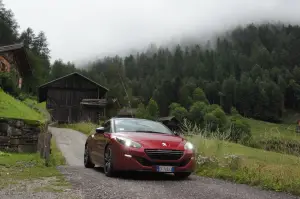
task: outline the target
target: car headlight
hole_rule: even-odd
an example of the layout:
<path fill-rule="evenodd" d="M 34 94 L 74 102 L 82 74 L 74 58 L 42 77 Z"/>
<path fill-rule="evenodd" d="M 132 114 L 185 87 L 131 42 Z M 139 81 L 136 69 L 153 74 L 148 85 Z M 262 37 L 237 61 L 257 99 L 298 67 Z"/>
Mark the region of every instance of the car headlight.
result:
<path fill-rule="evenodd" d="M 123 145 L 127 147 L 140 148 L 141 148 L 141 144 L 138 143 L 126 138 L 116 137 L 116 141 Z"/>
<path fill-rule="evenodd" d="M 187 150 L 193 150 L 194 149 L 194 145 L 190 142 L 186 142 L 184 146 L 184 149 Z"/>

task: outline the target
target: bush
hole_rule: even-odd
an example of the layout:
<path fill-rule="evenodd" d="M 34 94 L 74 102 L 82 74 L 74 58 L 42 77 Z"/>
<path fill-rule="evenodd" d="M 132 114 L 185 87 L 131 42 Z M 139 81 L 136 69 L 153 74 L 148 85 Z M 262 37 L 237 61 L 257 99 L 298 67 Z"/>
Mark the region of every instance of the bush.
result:
<path fill-rule="evenodd" d="M 206 112 L 209 113 L 217 109 L 221 109 L 222 111 L 222 108 L 217 104 L 210 104 L 212 105 L 208 105 L 206 109 Z"/>
<path fill-rule="evenodd" d="M 297 140 L 285 140 L 281 138 L 277 138 L 273 137 L 271 138 L 267 137 L 261 140 L 253 139 L 251 139 L 244 143 L 242 143 L 250 147 L 263 149 L 269 151 L 273 151 L 288 154 L 297 155 L 295 156 L 300 156 L 300 142 Z"/>
<path fill-rule="evenodd" d="M 149 115 L 144 105 L 145 104 L 140 103 L 138 106 L 136 113 L 136 117 L 138 118 L 147 119 L 149 118 Z"/>
<path fill-rule="evenodd" d="M 231 110 L 231 115 L 239 115 L 239 113 L 235 107 L 232 107 Z"/>
<path fill-rule="evenodd" d="M 203 102 L 207 104 L 209 103 L 206 97 L 205 93 L 202 89 L 198 87 L 198 88 L 195 89 L 193 93 L 193 98 L 194 102 L 200 101 Z"/>
<path fill-rule="evenodd" d="M 14 72 L 0 72 L 0 86 L 5 92 L 10 94 L 14 96 L 18 96 L 20 92 L 20 89 L 18 87 L 18 79 L 17 81 L 15 74 L 14 76 Z"/>
<path fill-rule="evenodd" d="M 182 120 L 188 116 L 188 112 L 184 107 L 176 105 L 178 103 L 173 103 L 169 106 L 173 108 L 170 108 L 170 115 L 175 116 L 175 118 L 179 120 L 180 121 L 184 121 Z"/>
<path fill-rule="evenodd" d="M 151 98 L 148 104 L 146 109 L 148 113 L 148 114 L 150 117 L 150 119 L 155 120 L 159 117 L 159 108 L 156 102 L 156 101 Z"/>
<path fill-rule="evenodd" d="M 219 121 L 217 117 L 212 113 L 207 113 L 204 117 L 204 121 L 206 129 L 210 132 L 212 131 L 216 131 L 218 127 L 219 123 Z"/>
<path fill-rule="evenodd" d="M 221 131 L 223 131 L 227 128 L 228 120 L 226 115 L 224 111 L 220 108 L 216 108 L 213 112 L 212 110 L 212 114 L 218 119 L 218 127 L 219 127 Z"/>
<path fill-rule="evenodd" d="M 200 124 L 204 121 L 204 117 L 206 112 L 207 104 L 205 102 L 197 101 L 199 102 L 195 102 L 190 108 L 189 114 L 189 118 L 190 120 L 196 122 L 194 123 Z"/>
<path fill-rule="evenodd" d="M 240 116 L 234 116 L 230 118 L 230 122 L 229 137 L 230 140 L 236 142 L 236 143 L 239 141 L 245 142 L 251 138 L 251 128 L 249 124 Z"/>

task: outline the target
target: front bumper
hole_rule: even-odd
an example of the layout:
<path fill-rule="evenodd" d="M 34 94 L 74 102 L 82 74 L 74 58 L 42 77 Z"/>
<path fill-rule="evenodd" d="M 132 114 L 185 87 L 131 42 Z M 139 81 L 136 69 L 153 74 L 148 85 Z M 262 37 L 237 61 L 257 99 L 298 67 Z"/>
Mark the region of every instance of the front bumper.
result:
<path fill-rule="evenodd" d="M 144 151 L 144 149 L 134 149 L 130 148 L 122 147 L 123 148 L 114 153 L 113 163 L 114 167 L 115 170 L 122 171 L 140 171 L 157 172 L 156 170 L 156 166 L 173 166 L 174 168 L 174 172 L 192 172 L 195 170 L 196 164 L 194 153 L 191 151 L 184 151 L 183 155 L 177 160 L 154 160 L 149 157 Z"/>

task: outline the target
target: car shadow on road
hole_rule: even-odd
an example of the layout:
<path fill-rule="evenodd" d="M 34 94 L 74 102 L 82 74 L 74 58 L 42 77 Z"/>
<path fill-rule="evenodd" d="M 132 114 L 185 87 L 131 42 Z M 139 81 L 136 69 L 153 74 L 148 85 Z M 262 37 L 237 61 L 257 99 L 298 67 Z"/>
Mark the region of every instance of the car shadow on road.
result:
<path fill-rule="evenodd" d="M 118 172 L 115 178 L 121 179 L 134 180 L 153 181 L 180 181 L 172 174 L 157 173 L 149 172 L 132 172 L 126 171 L 124 172 Z M 103 168 L 99 167 L 95 167 L 94 169 L 98 172 L 102 173 L 104 176 L 104 173 Z M 187 181 L 192 180 L 190 176 L 189 178 L 183 180 Z"/>

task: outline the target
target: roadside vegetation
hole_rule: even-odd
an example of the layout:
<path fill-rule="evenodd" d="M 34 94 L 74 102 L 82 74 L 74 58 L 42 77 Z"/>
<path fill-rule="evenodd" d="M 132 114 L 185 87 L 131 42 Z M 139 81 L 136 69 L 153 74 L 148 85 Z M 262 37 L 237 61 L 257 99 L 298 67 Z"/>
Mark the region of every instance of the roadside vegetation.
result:
<path fill-rule="evenodd" d="M 89 122 L 82 122 L 78 123 L 66 124 L 61 124 L 57 125 L 57 127 L 62 128 L 67 128 L 71 129 L 84 133 L 85 135 L 89 135 L 93 132 L 95 132 L 95 130 L 99 125 Z"/>
<path fill-rule="evenodd" d="M 34 186 L 32 192 L 43 191 L 60 192 L 69 187 L 69 183 L 64 178 L 62 174 L 57 170 L 57 166 L 65 164 L 65 160 L 55 143 L 54 138 L 51 139 L 51 152 L 49 160 L 46 167 L 45 159 L 41 158 L 39 153 L 13 153 L 2 151 L 0 151 L 0 190 L 12 187 L 22 187 L 26 186 L 26 183 L 33 184 L 37 183 L 35 187 Z M 38 122 L 43 123 L 48 120 L 46 112 L 48 112 L 42 106 L 38 109 L 34 108 L 40 106 L 34 99 L 27 98 L 22 101 L 6 93 L 0 89 L 0 118 L 13 119 L 21 119 L 30 122 Z"/>
<path fill-rule="evenodd" d="M 248 147 L 243 145 L 230 142 L 226 140 L 220 140 L 219 138 L 207 137 L 198 134 L 193 136 L 191 140 L 197 147 L 197 162 L 198 168 L 196 172 L 198 175 L 228 180 L 238 183 L 247 184 L 254 186 L 258 186 L 264 189 L 287 192 L 298 195 L 300 195 L 300 158 L 296 156 L 273 152 L 255 148 Z"/>
<path fill-rule="evenodd" d="M 0 189 L 4 189 L 10 186 L 17 186 L 25 182 L 29 183 L 35 180 L 45 180 L 51 178 L 49 182 L 45 184 L 45 189 L 50 189 L 55 192 L 63 191 L 62 190 L 69 187 L 70 185 L 65 179 L 63 175 L 57 170 L 57 166 L 65 164 L 65 160 L 58 148 L 57 148 L 54 139 L 51 143 L 52 152 L 50 156 L 50 160 L 48 166 L 45 166 L 45 160 L 41 158 L 38 153 L 30 153 L 32 154 L 24 153 L 16 153 L 0 152 Z"/>
<path fill-rule="evenodd" d="M 29 107 L 23 102 L 14 98 L 14 97 L 6 93 L 0 88 L 0 117 L 5 118 L 20 119 L 29 120 L 33 120 L 43 122 L 47 121 L 46 120 L 46 119 L 43 115 Z"/>

